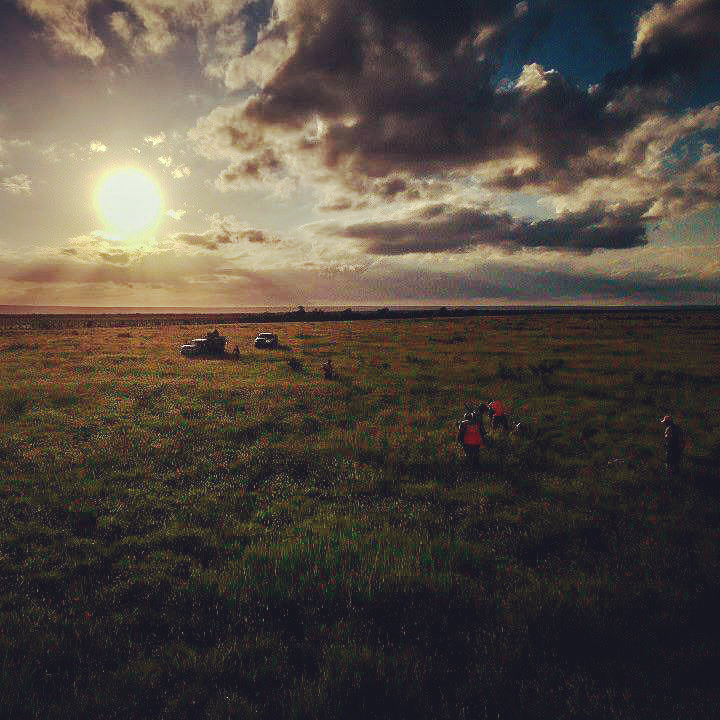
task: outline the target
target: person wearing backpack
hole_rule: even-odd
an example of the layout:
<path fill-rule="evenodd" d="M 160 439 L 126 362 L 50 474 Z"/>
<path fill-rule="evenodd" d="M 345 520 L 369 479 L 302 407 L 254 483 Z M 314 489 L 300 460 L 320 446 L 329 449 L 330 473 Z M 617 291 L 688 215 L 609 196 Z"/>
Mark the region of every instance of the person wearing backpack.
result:
<path fill-rule="evenodd" d="M 467 460 L 474 464 L 478 461 L 480 449 L 486 446 L 486 436 L 482 418 L 485 407 L 483 404 L 478 410 L 473 410 L 469 407 L 464 415 L 462 421 L 459 423 L 457 441 L 462 444 Z"/>
<path fill-rule="evenodd" d="M 664 416 L 660 422 L 664 427 L 664 436 L 663 440 L 666 456 L 666 465 L 667 479 L 670 480 L 679 473 L 679 467 L 684 447 L 684 436 L 682 430 L 673 420 L 671 415 L 668 414 Z"/>

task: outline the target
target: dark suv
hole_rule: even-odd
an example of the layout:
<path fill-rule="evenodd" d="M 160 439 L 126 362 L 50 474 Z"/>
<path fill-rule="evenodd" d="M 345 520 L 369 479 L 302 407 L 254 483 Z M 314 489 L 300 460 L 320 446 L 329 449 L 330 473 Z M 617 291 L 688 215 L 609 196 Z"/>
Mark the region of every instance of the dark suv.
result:
<path fill-rule="evenodd" d="M 268 348 L 272 349 L 278 347 L 278 336 L 272 333 L 268 332 L 261 332 L 255 339 L 254 343 L 255 347 L 260 348 Z"/>
<path fill-rule="evenodd" d="M 208 333 L 205 338 L 197 338 L 188 343 L 183 345 L 180 349 L 180 354 L 189 357 L 194 357 L 204 355 L 223 356 L 225 353 L 225 347 L 227 343 L 227 338 L 221 336 L 217 330 Z"/>

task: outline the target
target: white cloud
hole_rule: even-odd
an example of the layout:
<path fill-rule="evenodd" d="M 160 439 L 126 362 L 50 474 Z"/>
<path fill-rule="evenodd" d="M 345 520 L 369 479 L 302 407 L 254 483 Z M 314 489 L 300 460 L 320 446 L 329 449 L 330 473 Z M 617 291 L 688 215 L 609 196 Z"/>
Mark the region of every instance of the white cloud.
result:
<path fill-rule="evenodd" d="M 277 3 L 275 8 L 279 15 L 258 36 L 257 42 L 250 52 L 245 53 L 244 23 L 236 23 L 222 27 L 216 33 L 212 59 L 207 63 L 205 71 L 209 76 L 221 78 L 229 89 L 241 89 L 253 84 L 262 87 L 270 80 L 277 70 L 292 54 L 296 49 L 298 40 L 297 35 L 290 26 L 283 24 L 282 17 L 286 12 Z"/>
<path fill-rule="evenodd" d="M 615 203 L 649 203 L 650 207 L 646 215 L 647 219 L 677 217 L 696 210 L 701 210 L 720 200 L 720 155 L 711 145 L 703 144 L 699 156 L 678 154 L 674 150 L 680 142 L 696 145 L 700 144 L 698 134 L 720 128 L 720 105 L 709 106 L 674 116 L 658 113 L 650 115 L 620 138 L 616 144 L 594 149 L 581 162 L 613 168 L 614 173 L 594 177 L 590 176 L 579 182 L 575 182 L 565 191 L 549 197 L 557 211 L 578 210 L 602 198 L 607 205 Z"/>
<path fill-rule="evenodd" d="M 93 140 L 90 144 L 89 148 L 91 152 L 98 153 L 105 153 L 108 149 L 106 145 L 98 140 Z"/>
<path fill-rule="evenodd" d="M 524 65 L 522 71 L 515 84 L 515 88 L 519 89 L 526 93 L 533 93 L 538 92 L 546 87 L 555 78 L 559 78 L 559 73 L 555 70 L 550 70 L 546 71 L 543 67 L 537 63 L 533 63 L 528 65 Z"/>
<path fill-rule="evenodd" d="M 158 157 L 158 162 L 164 166 L 166 167 L 170 167 L 172 165 L 173 161 L 172 157 L 170 156 L 162 156 Z"/>
<path fill-rule="evenodd" d="M 130 42 L 133 34 L 128 13 L 120 11 L 112 12 L 109 18 L 109 24 L 115 33 L 126 42 Z"/>
<path fill-rule="evenodd" d="M 59 48 L 76 55 L 86 58 L 94 63 L 98 62 L 105 52 L 105 48 L 102 42 L 88 25 L 88 11 L 90 4 L 90 0 L 19 0 L 19 5 L 30 14 L 44 23 L 54 44 Z"/>
<path fill-rule="evenodd" d="M 92 28 L 92 23 L 100 21 L 114 33 L 136 57 L 164 54 L 173 46 L 181 33 L 196 32 L 201 46 L 212 31 L 231 17 L 236 16 L 251 0 L 238 0 L 234 3 L 227 0 L 125 0 L 121 3 L 101 3 L 96 0 L 18 0 L 20 7 L 43 24 L 53 43 L 63 51 L 98 62 L 106 51 L 106 47 Z"/>
<path fill-rule="evenodd" d="M 178 210 L 171 209 L 166 210 L 166 215 L 176 221 L 181 220 L 186 214 L 188 212 L 184 209 L 176 209 Z"/>
<path fill-rule="evenodd" d="M 25 174 L 18 174 L 11 176 L 0 178 L 0 188 L 13 194 L 17 194 L 30 195 L 32 191 L 32 180 Z"/>
<path fill-rule="evenodd" d="M 173 169 L 172 174 L 173 178 L 178 179 L 182 179 L 191 176 L 191 169 L 186 165 L 181 165 L 183 166 L 178 166 Z"/>
<path fill-rule="evenodd" d="M 144 138 L 144 142 L 153 146 L 154 147 L 165 142 L 166 138 L 165 132 L 161 131 L 157 135 L 151 136 L 153 135 L 145 136 Z"/>

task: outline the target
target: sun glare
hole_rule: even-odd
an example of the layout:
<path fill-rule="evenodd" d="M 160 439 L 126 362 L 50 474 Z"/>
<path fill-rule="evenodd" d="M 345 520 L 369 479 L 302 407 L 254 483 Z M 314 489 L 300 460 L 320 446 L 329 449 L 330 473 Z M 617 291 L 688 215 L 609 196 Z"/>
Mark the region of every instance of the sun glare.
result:
<path fill-rule="evenodd" d="M 102 221 L 110 231 L 124 237 L 141 234 L 151 230 L 156 226 L 162 215 L 163 201 L 159 186 L 148 174 L 138 168 L 129 167 L 110 171 L 102 177 L 95 189 L 94 200 L 96 210 Z"/>

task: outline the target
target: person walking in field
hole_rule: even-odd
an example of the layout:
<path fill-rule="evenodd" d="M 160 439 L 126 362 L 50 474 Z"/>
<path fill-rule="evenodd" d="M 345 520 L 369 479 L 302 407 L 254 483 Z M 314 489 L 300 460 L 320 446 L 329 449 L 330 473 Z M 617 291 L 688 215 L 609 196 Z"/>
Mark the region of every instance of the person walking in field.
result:
<path fill-rule="evenodd" d="M 334 377 L 334 371 L 330 357 L 322 366 L 322 368 L 324 375 L 325 379 L 332 380 Z"/>
<path fill-rule="evenodd" d="M 661 423 L 664 427 L 664 436 L 663 440 L 666 454 L 666 465 L 667 479 L 669 480 L 676 476 L 679 471 L 679 467 L 684 446 L 684 440 L 682 430 L 674 421 L 671 415 L 667 414 L 662 418 Z"/>
<path fill-rule="evenodd" d="M 501 427 L 506 433 L 509 432 L 509 423 L 506 409 L 502 402 L 496 400 L 488 404 L 488 411 L 490 419 L 491 428 L 494 432 Z"/>
<path fill-rule="evenodd" d="M 474 464 L 478 462 L 480 449 L 486 446 L 486 435 L 482 417 L 486 406 L 483 404 L 480 409 L 474 411 L 470 409 L 463 415 L 463 420 L 459 423 L 457 441 L 462 444 L 467 460 Z"/>

